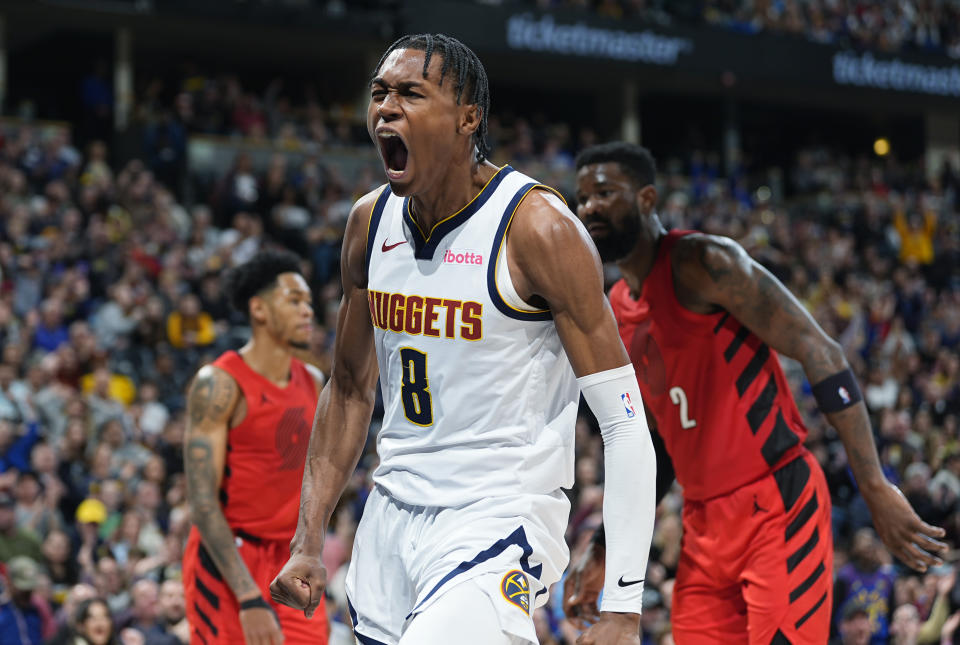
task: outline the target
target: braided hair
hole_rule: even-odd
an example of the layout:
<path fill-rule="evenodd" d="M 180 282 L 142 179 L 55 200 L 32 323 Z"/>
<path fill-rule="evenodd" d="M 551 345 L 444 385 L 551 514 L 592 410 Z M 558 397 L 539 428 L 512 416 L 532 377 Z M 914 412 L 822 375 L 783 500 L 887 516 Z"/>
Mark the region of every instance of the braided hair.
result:
<path fill-rule="evenodd" d="M 425 52 L 422 76 L 427 79 L 428 70 L 433 54 L 438 53 L 442 58 L 440 81 L 441 86 L 448 71 L 456 77 L 456 97 L 458 106 L 465 92 L 469 103 L 478 105 L 481 111 L 481 121 L 473 136 L 474 143 L 477 150 L 476 161 L 481 162 L 489 156 L 491 148 L 487 141 L 489 105 L 490 101 L 488 80 L 484 66 L 474 52 L 460 41 L 444 34 L 418 34 L 404 36 L 393 43 L 384 53 L 377 65 L 375 72 L 379 71 L 388 55 L 398 49 L 411 49 Z"/>

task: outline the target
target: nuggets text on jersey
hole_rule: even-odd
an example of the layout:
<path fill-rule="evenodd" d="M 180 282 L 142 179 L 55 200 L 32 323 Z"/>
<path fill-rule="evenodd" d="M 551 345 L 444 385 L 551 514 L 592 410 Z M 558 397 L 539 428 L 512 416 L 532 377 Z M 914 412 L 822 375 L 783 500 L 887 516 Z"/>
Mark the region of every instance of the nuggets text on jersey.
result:
<path fill-rule="evenodd" d="M 482 304 L 477 302 L 397 293 L 386 293 L 372 290 L 367 293 L 373 324 L 383 330 L 412 335 L 421 335 L 451 339 L 459 338 L 472 341 L 480 340 L 482 336 Z"/>

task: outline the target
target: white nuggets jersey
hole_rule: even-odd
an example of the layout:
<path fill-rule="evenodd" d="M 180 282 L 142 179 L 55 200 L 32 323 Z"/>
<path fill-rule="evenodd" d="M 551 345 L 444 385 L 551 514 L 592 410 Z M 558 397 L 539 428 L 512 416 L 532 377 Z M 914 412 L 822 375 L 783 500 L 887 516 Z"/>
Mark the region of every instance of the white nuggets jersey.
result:
<path fill-rule="evenodd" d="M 471 202 L 424 234 L 410 214 L 410 199 L 393 196 L 388 185 L 383 188 L 371 212 L 367 242 L 368 292 L 385 412 L 378 438 L 379 465 L 373 479 L 394 498 L 411 505 L 455 507 L 493 496 L 549 493 L 573 484 L 574 428 L 580 391 L 548 310 L 533 310 L 518 298 L 507 270 L 504 236 L 517 208 L 527 192 L 543 185 L 504 165 Z"/>

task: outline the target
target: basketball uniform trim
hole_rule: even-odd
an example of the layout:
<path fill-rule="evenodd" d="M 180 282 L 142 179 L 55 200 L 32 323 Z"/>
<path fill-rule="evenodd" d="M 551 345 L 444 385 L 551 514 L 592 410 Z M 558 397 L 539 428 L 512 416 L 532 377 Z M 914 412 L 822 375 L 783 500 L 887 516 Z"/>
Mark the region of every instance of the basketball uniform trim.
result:
<path fill-rule="evenodd" d="M 520 566 L 525 573 L 539 581 L 542 573 L 543 565 L 530 566 L 529 558 L 533 553 L 533 549 L 527 537 L 523 526 L 520 526 L 508 536 L 496 542 L 486 550 L 480 552 L 470 560 L 462 562 L 439 581 L 413 610 L 408 614 L 407 619 L 413 616 L 431 597 L 451 580 L 457 576 L 468 571 L 478 565 L 500 555 L 510 546 L 518 546 L 522 549 L 523 553 L 519 560 Z M 545 588 L 537 592 L 537 596 L 547 591 Z"/>
<path fill-rule="evenodd" d="M 521 187 L 508 204 L 502 217 L 500 225 L 495 233 L 487 269 L 487 279 L 489 296 L 497 309 L 503 314 L 511 318 L 526 321 L 545 321 L 552 320 L 552 314 L 549 309 L 527 310 L 518 309 L 505 300 L 500 291 L 497 282 L 497 268 L 504 244 L 506 233 L 519 206 L 527 195 L 534 189 L 544 189 L 556 195 L 566 204 L 561 194 L 552 188 L 539 183 L 531 182 Z"/>
<path fill-rule="evenodd" d="M 405 197 L 402 206 L 403 218 L 411 232 L 413 240 L 414 255 L 416 259 L 432 260 L 435 251 L 444 237 L 462 224 L 485 205 L 507 175 L 515 170 L 508 165 L 504 165 L 492 176 L 476 196 L 461 209 L 436 223 L 426 235 L 413 217 L 411 211 L 411 197 Z"/>
<path fill-rule="evenodd" d="M 388 199 L 391 194 L 391 189 L 387 183 L 382 188 L 371 210 L 370 216 L 368 220 L 366 252 L 365 257 L 365 269 L 368 273 L 373 250 L 374 242 L 381 218 Z"/>
<path fill-rule="evenodd" d="M 387 645 L 387 644 L 369 637 L 365 636 L 357 631 L 358 623 L 359 622 L 357 613 L 352 604 L 349 598 L 347 598 L 347 604 L 348 610 L 353 626 L 354 635 L 359 643 L 362 645 Z"/>
<path fill-rule="evenodd" d="M 795 622 L 795 629 L 799 630 L 816 612 L 827 599 L 828 593 L 824 592 L 816 603 L 799 619 Z"/>
<path fill-rule="evenodd" d="M 805 459 L 798 457 L 777 469 L 773 474 L 775 480 L 781 496 L 785 511 L 789 511 L 800 497 L 811 475 L 810 468 Z"/>

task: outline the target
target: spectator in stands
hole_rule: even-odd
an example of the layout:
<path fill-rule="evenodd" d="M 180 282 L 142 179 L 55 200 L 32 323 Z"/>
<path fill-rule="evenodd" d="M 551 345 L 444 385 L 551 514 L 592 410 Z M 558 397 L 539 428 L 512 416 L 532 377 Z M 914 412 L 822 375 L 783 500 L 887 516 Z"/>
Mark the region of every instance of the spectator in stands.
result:
<path fill-rule="evenodd" d="M 167 330 L 168 340 L 174 348 L 182 349 L 207 346 L 213 343 L 216 338 L 216 331 L 212 317 L 207 313 L 201 310 L 199 298 L 194 293 L 183 294 L 180 299 L 176 310 L 169 315 L 167 321 Z"/>
<path fill-rule="evenodd" d="M 839 569 L 834 588 L 834 614 L 837 618 L 841 634 L 844 634 L 844 625 L 850 620 L 848 628 L 852 642 L 856 642 L 861 632 L 859 621 L 853 619 L 852 608 L 868 612 L 869 641 L 878 645 L 886 643 L 889 633 L 889 618 L 891 610 L 895 576 L 893 567 L 883 561 L 887 554 L 872 528 L 862 528 L 855 533 L 850 551 L 850 562 Z M 844 643 L 848 643 L 848 637 L 844 635 Z"/>
<path fill-rule="evenodd" d="M 915 606 L 911 604 L 903 604 L 894 611 L 890 629 L 891 639 L 891 645 L 918 645 L 918 640 L 921 624 L 919 612 Z M 936 635 L 939 637 L 939 628 Z"/>
<path fill-rule="evenodd" d="M 77 608 L 74 620 L 73 637 L 78 645 L 120 645 L 115 630 L 112 613 L 108 603 L 102 598 L 98 597 L 80 602 Z"/>
<path fill-rule="evenodd" d="M 47 493 L 36 474 L 28 469 L 19 473 L 15 488 L 15 497 L 16 501 L 15 516 L 17 525 L 39 537 L 47 535 L 50 531 L 61 527 L 63 523 L 56 508 L 58 500 L 56 496 L 57 491 L 52 491 L 52 495 Z"/>
<path fill-rule="evenodd" d="M 79 581 L 79 569 L 75 560 L 72 556 L 72 545 L 68 534 L 62 530 L 56 529 L 49 532 L 44 539 L 42 546 L 43 559 L 42 563 L 52 583 L 54 594 L 64 594 Z"/>
<path fill-rule="evenodd" d="M 143 380 L 139 389 L 137 404 L 138 411 L 137 416 L 137 425 L 147 438 L 148 442 L 154 442 L 167 424 L 170 418 L 170 411 L 164 404 L 159 401 L 159 389 L 156 383 L 148 380 Z"/>
<path fill-rule="evenodd" d="M 16 504 L 13 498 L 5 492 L 0 492 L 0 562 L 8 562 L 16 556 L 26 556 L 37 562 L 43 559 L 40 541 L 34 533 L 17 525 L 15 508 Z"/>
<path fill-rule="evenodd" d="M 42 629 L 43 619 L 40 611 L 32 596 L 39 582 L 40 570 L 35 560 L 25 556 L 17 556 L 7 561 L 6 582 L 7 586 L 0 600 L 0 643 L 7 645 L 43 645 Z"/>
<path fill-rule="evenodd" d="M 230 223 L 235 213 L 254 209 L 260 198 L 258 180 L 253 170 L 252 158 L 247 153 L 240 153 L 235 160 L 234 166 L 230 173 L 225 177 L 219 190 L 221 203 L 220 212 L 216 223 L 223 229 Z"/>
<path fill-rule="evenodd" d="M 56 632 L 46 643 L 46 645 L 76 645 L 74 634 L 75 630 L 74 620 L 79 606 L 83 601 L 96 598 L 97 593 L 94 587 L 88 584 L 77 584 L 68 591 L 62 605 L 57 613 L 56 620 Z"/>
<path fill-rule="evenodd" d="M 926 621 L 921 623 L 920 615 L 915 605 L 908 604 L 902 605 L 894 612 L 891 633 L 894 645 L 914 645 L 938 642 L 944 626 L 949 616 L 950 604 L 949 596 L 953 590 L 956 579 L 956 572 L 952 565 L 946 565 L 932 575 L 935 577 L 935 598 L 931 607 Z"/>
<path fill-rule="evenodd" d="M 7 483 L 8 487 L 13 485 L 16 472 L 29 470 L 29 454 L 33 447 L 40 438 L 39 427 L 37 423 L 17 423 L 4 419 L 0 419 L 0 473 L 7 473 L 14 472 L 14 480 Z"/>
<path fill-rule="evenodd" d="M 122 613 L 130 607 L 131 597 L 124 574 L 116 559 L 108 555 L 102 555 L 96 563 L 94 577 L 93 575 L 94 585 L 101 598 L 105 600 L 112 615 Z"/>
<path fill-rule="evenodd" d="M 89 380 L 88 392 L 85 401 L 90 411 L 90 421 L 95 428 L 101 429 L 105 424 L 114 419 L 121 420 L 123 426 L 129 425 L 126 419 L 126 408 L 122 400 L 132 396 L 129 383 L 112 374 L 107 367 L 101 366 L 96 369 Z"/>
<path fill-rule="evenodd" d="M 220 247 L 218 251 L 221 258 L 225 260 L 224 264 L 234 266 L 248 262 L 257 252 L 263 244 L 263 223 L 260 217 L 245 211 L 239 211 L 233 217 L 231 229 L 224 232 L 220 239 Z"/>
<path fill-rule="evenodd" d="M 185 617 L 185 605 L 183 585 L 180 580 L 167 580 L 160 586 L 159 605 L 159 625 L 164 634 L 174 637 L 178 641 L 169 641 L 171 645 L 177 645 L 181 643 L 185 645 L 189 642 L 190 629 Z M 160 638 L 148 639 L 148 645 L 162 645 Z"/>
<path fill-rule="evenodd" d="M 935 214 L 929 212 L 922 214 L 912 213 L 908 216 L 902 210 L 897 212 L 894 218 L 894 225 L 900 239 L 900 260 L 905 264 L 913 264 L 930 265 L 934 260 L 934 247 L 933 238 L 937 225 L 937 220 Z"/>
<path fill-rule="evenodd" d="M 16 391 L 15 383 L 17 368 L 13 364 L 3 363 L 0 367 L 0 419 L 5 419 L 14 422 L 20 422 L 33 417 L 27 397 Z"/>
<path fill-rule="evenodd" d="M 133 293 L 129 285 L 121 282 L 112 286 L 110 290 L 110 299 L 98 309 L 92 320 L 91 326 L 96 336 L 99 346 L 103 348 L 114 347 L 120 338 L 128 336 L 135 330 L 141 317 L 140 311 L 136 306 Z"/>
<path fill-rule="evenodd" d="M 62 344 L 67 342 L 69 337 L 67 328 L 63 321 L 62 304 L 58 299 L 47 299 L 41 306 L 40 323 L 35 327 L 33 342 L 33 347 L 50 352 L 54 351 Z"/>
<path fill-rule="evenodd" d="M 902 491 L 923 521 L 937 525 L 945 519 L 942 510 L 934 503 L 929 491 L 930 479 L 930 466 L 921 460 L 910 464 L 905 470 Z"/>
<path fill-rule="evenodd" d="M 159 603 L 160 587 L 155 581 L 148 579 L 141 579 L 133 584 L 131 592 L 132 601 L 130 609 L 116 618 L 115 622 L 119 630 L 130 628 L 135 629 L 141 633 L 147 643 L 159 645 L 179 645 L 179 641 L 175 636 L 167 634 L 164 623 L 160 620 L 160 613 L 161 607 Z"/>
<path fill-rule="evenodd" d="M 940 468 L 929 484 L 932 499 L 935 504 L 943 508 L 953 508 L 960 498 L 960 452 L 951 452 L 944 457 Z"/>
<path fill-rule="evenodd" d="M 867 645 L 872 643 L 871 613 L 859 600 L 850 603 L 845 607 L 839 620 L 839 637 L 834 641 L 836 645 Z"/>

